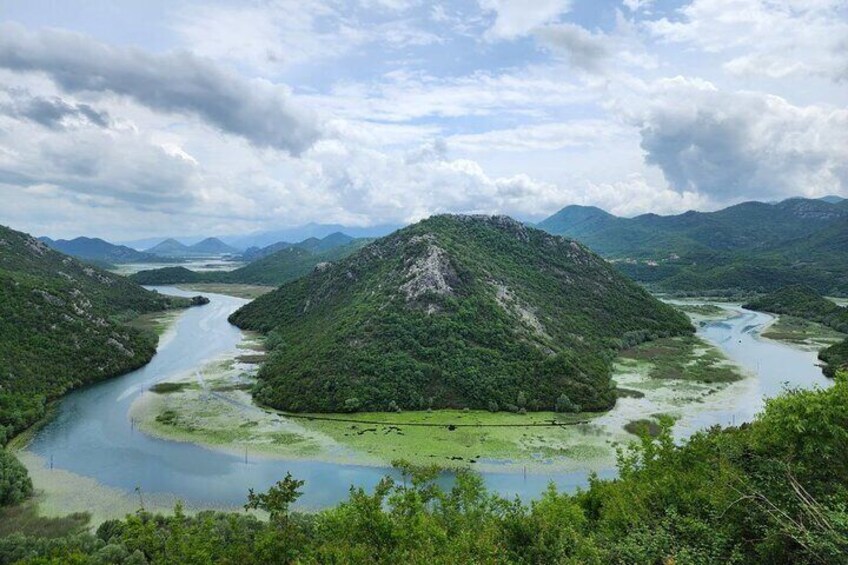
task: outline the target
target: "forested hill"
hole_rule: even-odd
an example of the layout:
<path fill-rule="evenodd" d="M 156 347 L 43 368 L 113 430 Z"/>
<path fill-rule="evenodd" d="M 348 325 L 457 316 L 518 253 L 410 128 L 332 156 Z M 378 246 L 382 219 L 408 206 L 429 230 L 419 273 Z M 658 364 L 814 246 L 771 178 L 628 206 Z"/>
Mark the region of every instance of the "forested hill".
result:
<path fill-rule="evenodd" d="M 130 277 L 135 283 L 147 285 L 160 285 L 190 283 L 231 283 L 268 285 L 277 286 L 308 274 L 319 264 L 334 261 L 348 256 L 361 248 L 372 240 L 364 239 L 352 239 L 348 241 L 336 240 L 340 243 L 335 246 L 313 245 L 308 247 L 297 244 L 285 247 L 260 258 L 238 269 L 228 272 L 197 272 L 181 267 L 168 267 L 139 272 Z"/>
<path fill-rule="evenodd" d="M 744 308 L 761 311 L 794 316 L 821 323 L 843 333 L 848 333 L 848 308 L 838 306 L 833 302 L 821 296 L 814 290 L 805 286 L 796 285 L 784 288 L 745 304 Z M 819 354 L 819 358 L 826 363 L 825 374 L 832 377 L 841 369 L 848 368 L 848 338 L 840 343 L 832 345 L 822 350 Z"/>
<path fill-rule="evenodd" d="M 689 212 L 672 216 L 647 214 L 633 218 L 616 217 L 597 208 L 569 206 L 540 223 L 538 227 L 552 233 L 576 238 L 595 251 L 617 262 L 621 270 L 637 280 L 655 285 L 664 290 L 696 292 L 721 289 L 769 292 L 790 284 L 806 284 L 821 292 L 848 294 L 848 200 L 819 200 L 794 198 L 778 203 L 747 202 L 714 212 Z"/>
<path fill-rule="evenodd" d="M 397 408 L 458 407 L 519 410 L 603 410 L 613 405 L 616 396 L 609 375 L 616 349 L 658 336 L 690 333 L 693 329 L 685 316 L 657 300 L 582 245 L 524 225 L 506 217 L 444 215 L 431 218 L 375 241 L 350 257 L 325 266 L 250 303 L 232 315 L 230 320 L 240 327 L 268 332 L 272 353 L 260 372 L 259 401 L 290 411 L 388 410 Z"/>
<path fill-rule="evenodd" d="M 45 402 L 75 387 L 122 373 L 145 364 L 155 352 L 156 338 L 122 324 L 140 314 L 189 305 L 189 301 L 162 296 L 144 289 L 123 277 L 111 274 L 50 249 L 46 244 L 26 234 L 0 226 L 0 441 L 35 421 L 43 414 Z"/>

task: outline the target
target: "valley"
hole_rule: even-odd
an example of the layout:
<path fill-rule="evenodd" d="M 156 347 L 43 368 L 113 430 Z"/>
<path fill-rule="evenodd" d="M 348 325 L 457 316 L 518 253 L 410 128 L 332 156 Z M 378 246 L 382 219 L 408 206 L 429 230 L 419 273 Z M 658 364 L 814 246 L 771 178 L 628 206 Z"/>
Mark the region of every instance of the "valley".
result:
<path fill-rule="evenodd" d="M 656 419 L 661 413 L 675 419 L 675 436 L 682 438 L 714 424 L 730 425 L 750 420 L 762 407 L 764 398 L 777 395 L 785 386 L 830 386 L 815 363 L 815 354 L 757 336 L 774 318 L 770 315 L 744 311 L 735 304 L 686 305 L 711 314 L 699 326 L 697 347 L 677 347 L 675 353 L 664 358 L 636 351 L 622 355 L 615 365 L 614 381 L 627 392 L 608 413 L 563 415 L 547 412 L 521 414 L 472 411 L 330 414 L 321 417 L 364 420 L 368 424 L 294 418 L 254 405 L 245 385 L 251 384 L 255 367 L 237 361 L 261 347 L 261 340 L 229 325 L 225 319 L 245 300 L 210 293 L 211 304 L 182 313 L 162 335 L 158 352 L 150 364 L 137 371 L 69 395 L 58 403 L 55 417 L 34 434 L 19 454 L 35 481 L 41 513 L 58 516 L 74 511 L 91 511 L 98 520 L 121 516 L 139 504 L 138 487 L 146 507 L 169 511 L 178 498 L 191 510 L 240 506 L 247 488 L 264 489 L 288 470 L 310 478 L 300 506 L 305 509 L 325 507 L 344 499 L 350 484 L 371 488 L 388 472 L 391 461 L 399 457 L 450 468 L 473 466 L 491 489 L 507 496 L 537 497 L 551 480 L 566 491 L 585 484 L 590 470 L 609 477 L 615 470 L 615 450 L 636 438 L 624 429 L 631 422 Z M 697 365 L 699 358 L 707 377 L 704 382 L 652 377 L 659 365 Z M 178 384 L 158 393 L 150 389 L 162 382 Z M 190 294 L 173 288 L 159 288 L 159 292 L 184 296 Z M 497 425 L 490 428 L 465 427 L 460 424 Z M 534 426 L 555 420 L 564 426 Z M 452 472 L 446 470 L 442 480 L 451 482 Z M 736 375 L 728 383 L 727 367 Z"/>

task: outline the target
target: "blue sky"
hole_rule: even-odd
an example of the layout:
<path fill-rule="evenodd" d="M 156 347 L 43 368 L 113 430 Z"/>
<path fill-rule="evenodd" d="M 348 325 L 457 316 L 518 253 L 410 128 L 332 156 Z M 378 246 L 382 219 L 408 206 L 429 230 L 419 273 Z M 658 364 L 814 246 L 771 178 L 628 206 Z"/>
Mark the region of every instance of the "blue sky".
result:
<path fill-rule="evenodd" d="M 438 212 L 502 213 L 537 221 L 568 204 L 596 205 L 621 215 L 708 210 L 745 200 L 848 193 L 848 6 L 844 0 L 600 0 L 477 0 L 434 2 L 399 0 L 216 2 L 63 2 L 32 0 L 3 2 L 0 13 L 0 224 L 61 238 L 83 234 L 122 239 L 168 234 L 240 233 L 320 222 L 361 226 L 410 222 Z"/>

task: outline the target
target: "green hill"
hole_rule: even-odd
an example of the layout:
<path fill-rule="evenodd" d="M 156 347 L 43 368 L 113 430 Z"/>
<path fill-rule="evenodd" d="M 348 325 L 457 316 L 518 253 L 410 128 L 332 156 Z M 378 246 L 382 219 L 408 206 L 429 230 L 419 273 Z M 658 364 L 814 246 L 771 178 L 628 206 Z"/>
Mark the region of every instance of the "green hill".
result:
<path fill-rule="evenodd" d="M 621 270 L 635 279 L 667 291 L 698 292 L 721 290 L 741 290 L 751 292 L 769 292 L 791 284 L 806 284 L 823 293 L 848 294 L 848 201 L 831 199 L 823 200 L 794 198 L 775 204 L 747 202 L 714 212 L 689 212 L 672 216 L 647 214 L 633 218 L 620 218 L 594 208 L 569 206 L 540 223 L 539 227 L 552 233 L 575 238 L 606 257 L 616 260 Z"/>
<path fill-rule="evenodd" d="M 362 409 L 371 410 L 441 408 L 604 410 L 614 405 L 616 395 L 610 380 L 611 362 L 619 348 L 660 336 L 687 334 L 693 329 L 685 316 L 655 299 L 580 244 L 548 234 L 505 217 L 461 216 L 436 216 L 377 240 L 348 258 L 332 263 L 253 301 L 233 314 L 230 321 L 243 328 L 269 332 L 270 357 L 261 370 L 258 400 L 284 410 L 328 412 Z"/>
<path fill-rule="evenodd" d="M 129 327 L 123 323 L 141 314 L 190 305 L 188 300 L 167 297 L 146 290 L 122 277 L 111 274 L 55 251 L 31 236 L 0 226 L 0 439 L 19 431 L 43 415 L 46 402 L 76 387 L 129 371 L 147 363 L 155 351 L 156 337 Z"/>
<path fill-rule="evenodd" d="M 365 239 L 356 239 L 349 242 L 322 250 L 310 251 L 308 247 L 297 245 L 287 247 L 260 258 L 238 269 L 228 272 L 197 272 L 181 267 L 168 267 L 138 272 L 129 277 L 138 284 L 151 285 L 185 284 L 190 283 L 228 283 L 266 285 L 277 286 L 308 274 L 319 264 L 338 260 L 358 250 L 371 240 Z M 323 249 L 313 245 L 312 249 Z"/>

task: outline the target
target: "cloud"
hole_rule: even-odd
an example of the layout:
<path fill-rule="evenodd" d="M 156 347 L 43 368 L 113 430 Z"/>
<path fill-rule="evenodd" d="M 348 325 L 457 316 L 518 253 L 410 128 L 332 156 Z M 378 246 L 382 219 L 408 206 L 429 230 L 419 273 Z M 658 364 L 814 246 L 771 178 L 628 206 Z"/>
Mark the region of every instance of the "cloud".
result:
<path fill-rule="evenodd" d="M 488 131 L 480 133 L 454 135 L 449 138 L 450 147 L 479 152 L 504 151 L 551 151 L 570 148 L 603 146 L 628 132 L 620 125 L 609 121 L 597 119 L 584 119 L 559 122 L 524 125 L 514 128 Z"/>
<path fill-rule="evenodd" d="M 185 52 L 153 54 L 138 50 L 112 47 L 80 34 L 54 30 L 31 32 L 18 25 L 3 23 L 0 27 L 0 67 L 16 71 L 31 71 L 45 73 L 67 92 L 107 92 L 129 97 L 138 103 L 158 111 L 192 114 L 227 133 L 243 137 L 258 147 L 269 147 L 297 155 L 313 144 L 320 134 L 318 126 L 310 113 L 294 104 L 287 89 L 265 81 L 248 80 L 209 61 Z"/>
<path fill-rule="evenodd" d="M 770 0 L 694 0 L 678 10 L 676 17 L 646 22 L 645 27 L 656 37 L 666 42 L 686 44 L 725 56 L 724 69 L 733 75 L 783 78 L 792 75 L 808 75 L 823 76 L 836 81 L 843 80 L 848 63 L 848 51 L 844 48 L 848 33 L 845 0 L 782 0 L 777 2 Z"/>
<path fill-rule="evenodd" d="M 38 185 L 50 185 L 79 200 L 87 201 L 93 206 L 128 206 L 136 209 L 165 210 L 191 205 L 197 198 L 196 188 L 201 184 L 199 167 L 187 157 L 178 153 L 175 148 L 158 145 L 132 129 L 114 129 L 95 127 L 66 129 L 40 128 L 30 121 L 18 121 L 21 117 L 5 116 L 0 122 L 0 182 L 26 189 Z"/>
<path fill-rule="evenodd" d="M 539 26 L 556 20 L 561 15 L 569 11 L 571 4 L 571 0 L 536 0 L 529 2 L 525 0 L 477 0 L 483 11 L 496 14 L 494 21 L 486 32 L 486 37 L 493 40 L 510 40 L 527 34 Z"/>
<path fill-rule="evenodd" d="M 70 102 L 56 96 L 51 97 L 33 96 L 23 91 L 10 89 L 6 93 L 9 97 L 8 101 L 4 102 L 0 100 L 0 113 L 14 118 L 25 119 L 52 129 L 63 129 L 73 124 L 81 124 L 86 123 L 100 127 L 108 127 L 111 121 L 107 112 L 97 110 L 89 104 Z"/>
<path fill-rule="evenodd" d="M 708 82 L 678 78 L 658 81 L 647 95 L 647 107 L 633 120 L 640 128 L 647 163 L 659 166 L 668 181 L 676 190 L 698 192 L 720 200 L 747 198 L 771 198 L 805 194 L 810 196 L 844 192 L 848 186 L 848 109 L 812 106 L 798 107 L 779 97 L 757 93 L 720 91 Z"/>
<path fill-rule="evenodd" d="M 539 38 L 555 51 L 566 55 L 572 66 L 588 72 L 599 72 L 604 64 L 611 54 L 609 47 L 610 41 L 604 34 L 594 34 L 579 25 L 564 23 L 542 27 L 536 32 Z"/>
<path fill-rule="evenodd" d="M 190 49 L 198 55 L 250 67 L 266 75 L 273 75 L 290 66 L 304 64 L 315 64 L 318 60 L 340 56 L 366 40 L 363 31 L 347 24 L 335 9 L 321 2 L 303 2 L 296 0 L 283 0 L 260 4 L 248 4 L 236 6 L 197 5 L 182 9 L 174 26 L 176 31 Z"/>

